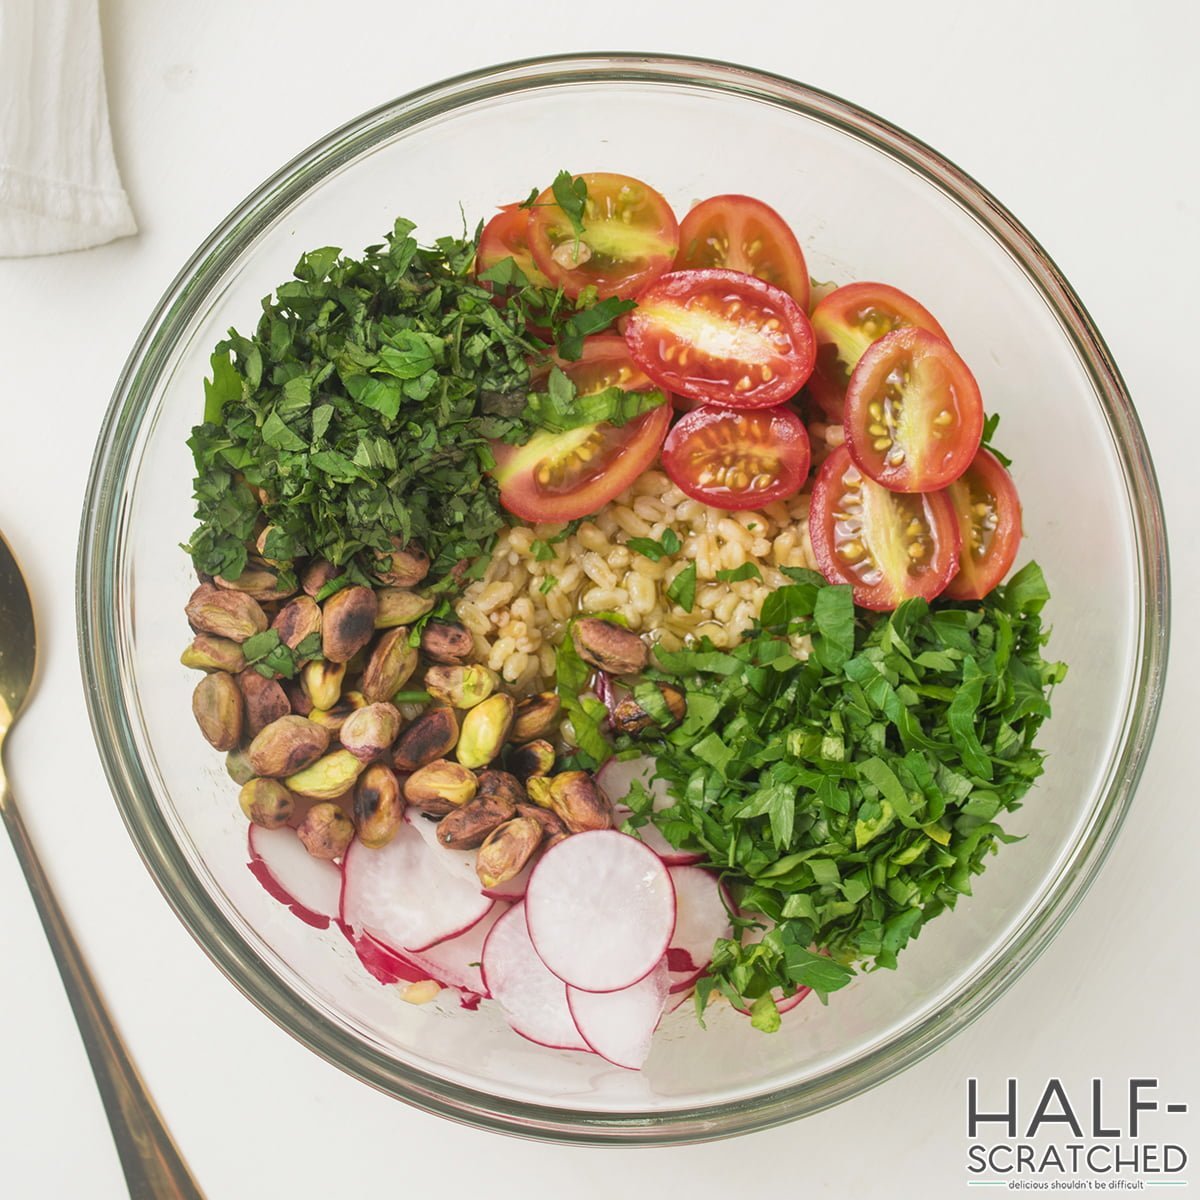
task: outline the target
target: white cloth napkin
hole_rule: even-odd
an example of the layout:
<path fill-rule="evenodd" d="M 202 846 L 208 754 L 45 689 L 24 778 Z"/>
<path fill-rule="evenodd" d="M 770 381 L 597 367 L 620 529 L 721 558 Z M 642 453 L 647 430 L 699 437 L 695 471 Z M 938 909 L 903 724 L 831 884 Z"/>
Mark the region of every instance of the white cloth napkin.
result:
<path fill-rule="evenodd" d="M 79 250 L 135 233 L 137 228 L 114 160 L 106 98 L 97 0 L 0 0 L 0 257 L 16 257 Z"/>

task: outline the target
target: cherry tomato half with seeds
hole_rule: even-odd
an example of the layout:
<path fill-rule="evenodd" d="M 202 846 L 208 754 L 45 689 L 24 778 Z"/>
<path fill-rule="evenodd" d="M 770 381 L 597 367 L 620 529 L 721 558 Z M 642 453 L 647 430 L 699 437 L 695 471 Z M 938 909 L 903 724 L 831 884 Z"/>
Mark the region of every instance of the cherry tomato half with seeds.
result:
<path fill-rule="evenodd" d="M 940 491 L 967 470 L 979 446 L 984 420 L 983 403 L 977 383 L 963 360 L 943 338 L 910 326 L 890 333 L 873 343 L 858 361 L 847 388 L 844 421 L 847 448 L 857 465 L 875 481 L 896 492 Z"/>
<path fill-rule="evenodd" d="M 813 489 L 809 519 L 810 540 L 820 571 L 830 583 L 852 585 L 855 604 L 877 611 L 891 611 L 907 598 L 920 597 L 930 600 L 942 593 L 959 568 L 960 533 L 953 502 L 946 491 L 915 494 L 894 493 L 874 482 L 859 469 L 844 446 L 834 450 L 819 469 Z"/>
<path fill-rule="evenodd" d="M 557 433 L 542 429 L 521 447 L 493 440 L 491 448 L 496 464 L 490 472 L 500 486 L 500 502 L 506 510 L 531 523 L 563 522 L 592 514 L 633 484 L 656 460 L 671 419 L 672 410 L 669 396 L 666 402 L 619 427 L 603 422 Z M 651 390 L 653 383 L 631 360 L 622 338 L 614 335 L 601 335 L 586 339 L 579 361 L 557 363 L 582 395 L 590 395 L 616 385 L 628 391 Z"/>
<path fill-rule="evenodd" d="M 578 235 L 567 213 L 558 205 L 551 188 L 541 193 L 535 201 L 529 225 L 529 244 L 537 265 L 554 286 L 561 286 L 566 295 L 575 298 L 585 287 L 594 286 L 600 297 L 632 298 L 651 281 L 668 270 L 678 250 L 679 236 L 677 220 L 663 196 L 650 186 L 632 177 L 605 173 L 590 173 L 579 176 L 588 186 L 582 217 L 583 232 Z"/>
<path fill-rule="evenodd" d="M 689 211 L 680 224 L 680 249 L 675 261 L 675 269 L 723 268 L 750 274 L 788 293 L 807 312 L 809 304 L 810 283 L 806 262 L 798 240 L 782 216 L 766 203 L 746 195 L 726 194 L 704 200 Z"/>
<path fill-rule="evenodd" d="M 748 274 L 723 269 L 675 271 L 660 278 L 638 296 L 637 307 L 629 315 L 624 334 L 634 360 L 664 389 L 693 399 L 745 409 L 776 406 L 795 394 L 811 373 L 816 346 L 810 324 L 801 307 L 785 292 Z"/>
<path fill-rule="evenodd" d="M 981 447 L 966 472 L 946 489 L 958 518 L 961 542 L 959 571 L 945 588 L 944 596 L 958 600 L 980 600 L 999 584 L 1014 562 L 1022 535 L 1021 508 L 1016 488 L 1009 473 L 992 453 Z"/>
<path fill-rule="evenodd" d="M 511 204 L 503 206 L 502 210 L 488 221 L 481 234 L 476 257 L 476 275 L 483 273 L 510 256 L 530 284 L 549 288 L 550 282 L 537 266 L 529 246 L 529 231 L 530 210 Z"/>
<path fill-rule="evenodd" d="M 822 298 L 812 311 L 811 320 L 817 343 L 816 363 L 808 386 L 811 397 L 835 420 L 841 420 L 846 389 L 851 373 L 869 346 L 879 338 L 899 328 L 913 327 L 922 328 L 949 342 L 946 333 L 929 311 L 901 290 L 882 283 L 860 282 L 837 288 Z"/>
<path fill-rule="evenodd" d="M 662 466 L 674 484 L 687 495 L 717 509 L 734 510 L 752 509 L 794 495 L 803 485 L 810 469 L 811 453 L 807 430 L 797 415 L 787 407 L 745 410 L 706 404 L 688 413 L 673 426 L 663 446 Z"/>

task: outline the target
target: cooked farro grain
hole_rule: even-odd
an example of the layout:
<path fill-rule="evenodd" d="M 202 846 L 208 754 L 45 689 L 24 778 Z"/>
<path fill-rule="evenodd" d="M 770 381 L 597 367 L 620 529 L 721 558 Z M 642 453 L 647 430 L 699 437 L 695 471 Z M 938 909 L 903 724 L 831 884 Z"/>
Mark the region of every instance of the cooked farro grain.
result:
<path fill-rule="evenodd" d="M 554 557 L 539 561 L 534 552 L 535 540 L 544 546 L 562 526 L 515 527 L 499 535 L 485 577 L 469 586 L 456 606 L 460 621 L 473 633 L 477 658 L 498 672 L 509 686 L 522 693 L 543 688 L 553 678 L 553 651 L 569 621 L 580 613 L 618 612 L 629 628 L 672 650 L 704 634 L 720 647 L 734 646 L 756 617 L 767 594 L 787 581 L 779 567 L 815 567 L 807 530 L 808 492 L 764 506 L 762 511 L 727 512 L 708 507 L 684 495 L 661 470 L 651 470 L 562 542 L 549 545 Z M 659 539 L 671 528 L 681 541 L 680 551 L 655 562 L 624 545 L 632 537 Z M 694 560 L 697 570 L 696 602 L 690 614 L 667 598 L 666 588 Z M 716 572 L 736 568 L 749 561 L 757 565 L 762 581 L 717 582 Z M 826 437 L 831 444 L 842 430 L 831 426 Z"/>

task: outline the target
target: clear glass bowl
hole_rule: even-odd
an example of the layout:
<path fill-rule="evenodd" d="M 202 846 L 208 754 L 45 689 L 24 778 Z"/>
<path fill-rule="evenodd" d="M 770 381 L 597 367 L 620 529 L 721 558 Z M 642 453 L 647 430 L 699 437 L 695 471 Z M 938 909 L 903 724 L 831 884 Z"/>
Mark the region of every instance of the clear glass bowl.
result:
<path fill-rule="evenodd" d="M 171 905 L 214 961 L 254 1002 L 314 1051 L 376 1087 L 425 1108 L 494 1129 L 572 1141 L 664 1142 L 715 1138 L 791 1119 L 848 1098 L 915 1062 L 977 1016 L 1048 943 L 1092 880 L 1127 811 L 1158 710 L 1167 643 L 1167 566 L 1162 513 L 1146 444 L 1115 365 L 1079 300 L 1036 242 L 995 199 L 938 154 L 871 114 L 794 82 L 727 65 L 664 57 L 583 56 L 520 63 L 461 77 L 395 101 L 329 135 L 269 180 L 218 227 L 182 271 L 147 324 L 118 385 L 99 444 L 85 506 L 78 583 L 82 656 L 95 732 L 118 805 L 143 858 Z M 180 546 L 192 530 L 188 431 L 200 416 L 208 353 L 229 326 L 253 327 L 261 298 L 288 277 L 301 251 L 332 243 L 357 253 L 405 214 L 430 238 L 475 222 L 565 166 L 625 172 L 654 182 L 682 214 L 696 198 L 736 190 L 774 203 L 798 233 L 817 279 L 883 279 L 916 295 L 940 318 L 980 381 L 988 409 L 1003 414 L 999 442 L 1014 454 L 1027 534 L 1022 557 L 1040 560 L 1052 587 L 1053 652 L 1072 666 L 1045 732 L 1048 772 L 1007 826 L 1028 839 L 1003 849 L 960 907 L 929 926 L 894 971 L 860 977 L 826 1006 L 801 1004 L 775 1036 L 761 1036 L 725 1007 L 700 1031 L 687 1009 L 668 1017 L 642 1073 L 605 1066 L 599 1059 L 538 1048 L 513 1035 L 494 1012 L 410 1006 L 367 976 L 336 929 L 321 934 L 293 919 L 246 870 L 245 827 L 220 760 L 197 735 L 188 710 L 194 677 L 177 663 L 185 632 L 182 607 L 195 582 Z"/>

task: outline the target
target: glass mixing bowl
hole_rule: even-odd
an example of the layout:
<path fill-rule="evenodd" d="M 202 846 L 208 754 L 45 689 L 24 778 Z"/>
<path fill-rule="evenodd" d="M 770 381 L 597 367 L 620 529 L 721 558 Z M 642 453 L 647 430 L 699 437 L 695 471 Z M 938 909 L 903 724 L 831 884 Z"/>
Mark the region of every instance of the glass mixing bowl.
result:
<path fill-rule="evenodd" d="M 585 56 L 518 63 L 464 76 L 397 100 L 332 133 L 265 183 L 219 226 L 180 273 L 146 326 L 118 384 L 100 440 L 84 510 L 78 589 L 82 657 L 94 730 L 118 805 L 149 870 L 193 936 L 241 990 L 303 1043 L 362 1080 L 427 1109 L 495 1129 L 569 1141 L 665 1142 L 713 1138 L 778 1123 L 844 1100 L 911 1064 L 973 1020 L 1044 949 L 1092 881 L 1124 818 L 1156 718 L 1166 654 L 1168 585 L 1163 520 L 1148 450 L 1120 376 L 1087 313 L 1042 248 L 996 200 L 935 152 L 870 113 L 789 80 L 717 63 L 661 57 Z M 1038 559 L 1053 589 L 1051 653 L 1071 663 L 1044 734 L 1048 771 L 1007 828 L 1028 838 L 1003 849 L 955 912 L 942 916 L 904 953 L 899 970 L 860 977 L 828 1004 L 804 1003 L 769 1037 L 723 1005 L 700 1030 L 686 1007 L 665 1020 L 645 1070 L 627 1072 L 593 1057 L 541 1049 L 512 1034 L 489 1004 L 474 1014 L 443 1004 L 414 1008 L 366 975 L 336 928 L 320 933 L 292 918 L 246 870 L 245 826 L 220 758 L 198 736 L 188 710 L 194 676 L 177 663 L 186 632 L 182 609 L 195 581 L 181 544 L 192 531 L 188 430 L 199 418 L 210 350 L 230 325 L 251 329 L 262 298 L 288 277 L 302 250 L 333 243 L 355 253 L 407 215 L 427 238 L 469 226 L 562 168 L 617 171 L 651 180 L 682 214 L 695 199 L 722 192 L 749 192 L 777 206 L 799 235 L 816 279 L 883 279 L 913 294 L 938 315 L 980 381 L 988 410 L 1003 414 L 999 442 L 1014 455 L 1027 533 L 1021 559 Z"/>

